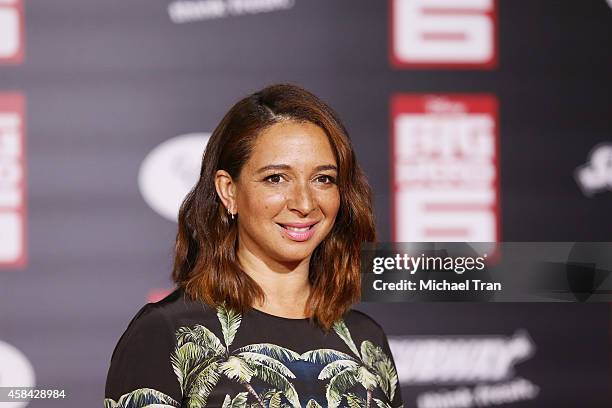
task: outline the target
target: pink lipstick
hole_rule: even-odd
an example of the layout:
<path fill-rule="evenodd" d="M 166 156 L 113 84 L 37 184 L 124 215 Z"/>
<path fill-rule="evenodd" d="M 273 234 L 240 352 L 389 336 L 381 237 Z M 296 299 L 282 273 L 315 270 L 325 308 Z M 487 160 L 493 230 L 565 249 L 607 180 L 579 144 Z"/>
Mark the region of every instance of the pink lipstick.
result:
<path fill-rule="evenodd" d="M 282 229 L 285 236 L 294 241 L 301 242 L 306 241 L 314 235 L 316 222 L 310 222 L 306 223 L 298 223 L 278 224 Z"/>

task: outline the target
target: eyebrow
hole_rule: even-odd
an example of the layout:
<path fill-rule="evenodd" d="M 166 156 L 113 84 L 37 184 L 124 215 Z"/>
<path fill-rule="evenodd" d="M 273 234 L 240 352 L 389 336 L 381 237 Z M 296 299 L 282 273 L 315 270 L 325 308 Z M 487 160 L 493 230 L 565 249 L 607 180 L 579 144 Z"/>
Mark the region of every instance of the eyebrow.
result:
<path fill-rule="evenodd" d="M 256 173 L 262 173 L 271 170 L 290 170 L 291 168 L 292 167 L 286 164 L 270 164 L 272 165 L 267 165 L 257 170 Z M 327 164 L 325 165 L 316 166 L 315 171 L 317 171 L 332 170 L 337 171 L 337 167 L 335 165 Z"/>

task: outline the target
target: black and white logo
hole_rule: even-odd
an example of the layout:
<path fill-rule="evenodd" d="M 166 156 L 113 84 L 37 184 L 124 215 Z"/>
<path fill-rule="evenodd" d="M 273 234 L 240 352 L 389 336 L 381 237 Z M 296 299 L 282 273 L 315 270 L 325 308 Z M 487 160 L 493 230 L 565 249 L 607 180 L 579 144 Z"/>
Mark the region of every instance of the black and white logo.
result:
<path fill-rule="evenodd" d="M 198 181 L 202 155 L 210 137 L 210 133 L 192 133 L 174 137 L 165 141 L 150 151 L 141 164 L 138 176 L 138 187 L 146 203 L 160 215 L 171 221 L 176 221 L 181 203 L 186 195 Z"/>
<path fill-rule="evenodd" d="M 607 191 L 612 191 L 612 143 L 602 143 L 595 146 L 591 151 L 588 158 L 587 163 L 579 167 L 575 171 L 574 176 L 577 183 L 587 197 L 590 197 L 599 192 Z"/>
<path fill-rule="evenodd" d="M 34 369 L 27 356 L 17 348 L 10 344 L 0 340 L 0 361 L 3 361 L 0 365 L 0 387 L 22 388 L 29 387 L 33 387 L 36 385 Z M 25 408 L 29 403 L 28 401 L 13 401 L 3 400 L 7 402 L 1 402 L 3 408 Z"/>
<path fill-rule="evenodd" d="M 389 342 L 395 361 L 401 386 L 417 389 L 416 402 L 417 408 L 470 408 L 489 407 L 535 400 L 539 394 L 541 388 L 529 380 L 516 375 L 515 366 L 533 357 L 536 351 L 535 343 L 525 330 L 520 329 L 510 336 L 490 335 L 484 336 L 389 336 Z"/>
<path fill-rule="evenodd" d="M 168 13 L 171 21 L 178 24 L 204 20 L 220 19 L 228 17 L 266 13 L 290 9 L 294 6 L 296 0 L 174 0 L 168 6 Z"/>

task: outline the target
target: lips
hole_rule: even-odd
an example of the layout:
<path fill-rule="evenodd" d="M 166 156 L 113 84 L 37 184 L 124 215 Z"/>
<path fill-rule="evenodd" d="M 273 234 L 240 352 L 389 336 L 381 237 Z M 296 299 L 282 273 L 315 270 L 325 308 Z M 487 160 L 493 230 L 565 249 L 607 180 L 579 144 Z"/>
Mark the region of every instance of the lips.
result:
<path fill-rule="evenodd" d="M 294 241 L 301 242 L 305 241 L 309 239 L 313 236 L 315 231 L 315 227 L 318 221 L 311 221 L 313 222 L 293 223 L 282 224 L 278 223 L 286 237 Z"/>

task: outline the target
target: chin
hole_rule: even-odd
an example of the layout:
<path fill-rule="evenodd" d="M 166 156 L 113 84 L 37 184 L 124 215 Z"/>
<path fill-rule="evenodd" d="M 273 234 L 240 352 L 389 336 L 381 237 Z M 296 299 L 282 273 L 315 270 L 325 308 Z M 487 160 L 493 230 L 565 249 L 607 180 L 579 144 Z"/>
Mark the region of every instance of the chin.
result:
<path fill-rule="evenodd" d="M 284 262 L 289 262 L 293 263 L 300 262 L 310 257 L 314 251 L 316 247 L 312 248 L 293 248 L 289 247 L 285 244 L 286 245 L 279 246 L 276 250 L 276 257 L 279 261 Z"/>
<path fill-rule="evenodd" d="M 297 251 L 287 250 L 279 254 L 278 259 L 284 262 L 300 262 L 308 258 L 312 255 L 313 251 L 302 251 L 304 250 Z"/>

